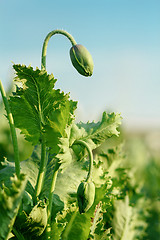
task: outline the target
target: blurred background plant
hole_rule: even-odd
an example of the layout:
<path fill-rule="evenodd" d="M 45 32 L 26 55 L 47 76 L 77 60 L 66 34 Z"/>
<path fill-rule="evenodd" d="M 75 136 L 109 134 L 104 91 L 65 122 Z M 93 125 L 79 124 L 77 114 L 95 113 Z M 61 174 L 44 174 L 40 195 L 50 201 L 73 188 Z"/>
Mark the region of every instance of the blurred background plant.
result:
<path fill-rule="evenodd" d="M 128 188 L 130 199 L 130 205 L 133 206 L 135 216 L 133 216 L 132 223 L 134 226 L 134 221 L 136 222 L 137 234 L 137 239 L 151 239 L 156 240 L 160 239 L 160 173 L 160 131 L 137 131 L 134 129 L 127 132 L 122 126 L 120 138 L 112 137 L 108 142 L 104 143 L 100 150 L 101 150 L 105 153 L 110 149 L 112 149 L 112 146 L 123 144 L 124 146 L 124 152 L 125 156 L 123 166 L 127 170 L 129 178 L 129 183 Z"/>
<path fill-rule="evenodd" d="M 142 208 L 142 213 L 146 207 L 148 213 L 146 217 L 147 226 L 146 231 L 146 235 L 143 239 L 153 239 L 157 240 L 160 239 L 160 173 L 159 175 L 160 169 L 160 145 L 159 147 L 160 139 L 160 131 L 148 132 L 144 132 L 126 133 L 126 151 L 128 155 L 128 160 L 127 164 L 131 166 L 132 171 L 131 172 L 131 179 L 133 179 L 133 183 L 136 187 L 137 191 L 145 198 L 145 203 L 144 209 Z"/>
<path fill-rule="evenodd" d="M 5 158 L 6 159 L 10 161 L 14 161 L 14 153 L 13 148 L 12 141 L 11 137 L 9 124 L 6 117 L 6 114 L 2 100 L 1 96 L 0 98 L 0 169 L 2 166 L 1 162 L 3 162 Z M 19 146 L 20 161 L 22 161 L 26 159 L 31 155 L 33 148 L 33 146 L 23 138 L 25 137 L 21 135 L 19 130 L 17 129 L 18 144 Z M 8 87 L 7 95 L 10 95 L 12 92 L 13 87 L 11 84 L 9 88 Z"/>

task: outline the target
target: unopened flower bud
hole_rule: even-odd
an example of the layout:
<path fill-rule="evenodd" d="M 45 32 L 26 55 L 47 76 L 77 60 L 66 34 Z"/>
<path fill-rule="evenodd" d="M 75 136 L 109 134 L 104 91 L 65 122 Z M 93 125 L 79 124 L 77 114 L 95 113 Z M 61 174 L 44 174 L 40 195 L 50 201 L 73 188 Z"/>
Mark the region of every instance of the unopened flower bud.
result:
<path fill-rule="evenodd" d="M 94 66 L 92 57 L 91 55 L 85 47 L 79 44 L 75 44 L 77 45 L 73 45 L 70 50 L 70 54 L 71 60 L 73 65 L 80 74 L 84 76 L 91 76 L 93 73 L 93 66 Z"/>

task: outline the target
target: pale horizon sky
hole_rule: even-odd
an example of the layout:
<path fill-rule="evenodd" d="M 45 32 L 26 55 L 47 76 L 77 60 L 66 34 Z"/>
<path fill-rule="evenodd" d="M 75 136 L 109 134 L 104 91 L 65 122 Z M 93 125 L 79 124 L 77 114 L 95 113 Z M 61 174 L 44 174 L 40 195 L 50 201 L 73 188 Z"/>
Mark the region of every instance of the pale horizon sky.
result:
<path fill-rule="evenodd" d="M 69 41 L 64 36 L 56 35 L 51 38 L 49 43 L 47 59 L 47 72 L 52 73 L 58 80 L 56 87 L 61 89 L 65 92 L 71 92 L 71 98 L 78 101 L 78 116 L 77 120 L 87 121 L 98 120 L 103 111 L 108 111 L 121 112 L 123 118 L 123 122 L 129 127 L 139 126 L 139 128 L 148 127 L 160 127 L 160 0 L 103 0 L 99 1 L 89 0 L 75 1 L 71 0 L 65 1 L 53 1 L 31 0 L 27 1 L 19 0 L 0 0 L 0 30 L 1 34 L 0 43 L 0 77 L 6 89 L 10 83 L 13 75 L 12 68 L 12 62 L 40 67 L 41 50 L 44 38 L 51 31 L 55 29 L 63 29 L 72 34 L 76 41 L 86 47 L 90 52 L 94 61 L 94 72 L 92 77 L 86 78 L 78 74 L 71 64 L 69 56 L 69 52 L 71 45 Z"/>

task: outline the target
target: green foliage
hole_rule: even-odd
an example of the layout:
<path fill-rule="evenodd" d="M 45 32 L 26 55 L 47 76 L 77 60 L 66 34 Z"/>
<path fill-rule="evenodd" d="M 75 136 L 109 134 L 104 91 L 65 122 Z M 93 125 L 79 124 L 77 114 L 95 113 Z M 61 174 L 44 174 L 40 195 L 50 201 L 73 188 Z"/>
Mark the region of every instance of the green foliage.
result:
<path fill-rule="evenodd" d="M 159 183 L 159 161 L 152 157 L 148 157 L 147 148 L 141 142 L 132 142 L 127 139 L 127 143 L 122 144 L 119 139 L 121 119 L 120 114 L 104 112 L 99 122 L 75 123 L 74 118 L 74 113 L 77 103 L 69 99 L 69 95 L 54 89 L 56 80 L 44 70 L 33 70 L 32 66 L 27 67 L 23 65 L 15 65 L 17 88 L 9 100 L 16 127 L 20 130 L 25 139 L 34 146 L 31 156 L 21 162 L 21 173 L 27 175 L 27 180 L 23 179 L 22 174 L 20 179 L 13 178 L 15 171 L 15 164 L 6 158 L 1 164 L 0 177 L 0 219 L 0 235 L 2 239 L 20 239 L 27 240 L 34 239 L 45 240 L 49 239 L 64 240 L 117 240 L 152 239 L 157 239 L 160 232 L 156 225 L 159 220 L 159 189 L 155 183 Z M 41 142 L 45 142 L 46 150 L 46 162 L 44 174 L 44 180 L 39 196 L 35 196 L 35 190 L 41 162 Z M 87 176 L 89 168 L 89 161 L 87 149 L 81 145 L 75 144 L 79 140 L 85 142 L 93 154 L 93 169 L 92 180 L 95 190 L 88 188 L 84 182 Z M 78 204 L 77 198 L 80 194 L 84 196 L 85 207 Z M 50 186 L 55 184 L 52 201 L 50 198 Z M 48 200 L 51 204 L 51 212 L 49 216 Z M 56 168 L 57 176 L 52 176 Z M 148 162 L 144 167 L 144 161 Z"/>

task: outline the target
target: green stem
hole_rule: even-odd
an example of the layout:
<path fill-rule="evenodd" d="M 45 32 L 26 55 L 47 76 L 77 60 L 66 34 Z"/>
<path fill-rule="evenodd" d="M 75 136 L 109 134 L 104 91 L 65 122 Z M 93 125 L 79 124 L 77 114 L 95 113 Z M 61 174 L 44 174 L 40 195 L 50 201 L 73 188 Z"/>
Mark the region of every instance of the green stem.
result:
<path fill-rule="evenodd" d="M 0 89 L 2 96 L 5 107 L 6 110 L 9 123 L 11 132 L 13 145 L 14 151 L 15 168 L 16 174 L 19 179 L 20 176 L 20 164 L 19 155 L 18 144 L 16 132 L 13 118 L 10 108 L 6 95 L 4 88 L 0 79 Z"/>
<path fill-rule="evenodd" d="M 42 111 L 41 106 L 39 92 L 38 94 L 39 110 L 39 116 L 41 124 L 40 123 L 41 134 L 42 132 L 41 137 L 41 158 L 39 171 L 36 185 L 35 189 L 35 193 L 36 201 L 37 201 L 40 194 L 42 190 L 45 174 L 47 162 L 46 151 L 46 145 L 45 140 L 43 134 L 43 128 L 42 123 L 44 123 Z"/>
<path fill-rule="evenodd" d="M 53 196 L 55 188 L 56 181 L 58 172 L 60 165 L 59 161 L 58 163 L 58 158 L 57 160 L 54 167 L 52 177 L 51 186 L 50 184 L 49 198 L 49 202 L 47 210 L 48 223 L 47 224 L 47 238 L 48 240 L 51 239 L 51 235 L 50 237 L 51 231 L 51 216 L 52 208 Z"/>
<path fill-rule="evenodd" d="M 89 181 L 90 177 L 91 179 L 93 164 L 93 155 L 91 150 L 87 143 L 82 140 L 77 140 L 72 144 L 78 144 L 83 146 L 87 149 L 89 157 L 89 169 L 88 174 L 86 180 L 87 181 Z"/>
<path fill-rule="evenodd" d="M 53 35 L 57 34 L 61 34 L 67 37 L 70 41 L 72 45 L 72 46 L 77 44 L 76 43 L 76 42 L 72 36 L 67 32 L 63 30 L 60 30 L 56 29 L 58 30 L 51 31 L 46 37 L 43 44 L 42 52 L 41 65 L 41 69 L 46 69 L 46 60 L 47 48 L 49 40 Z"/>
<path fill-rule="evenodd" d="M 41 149 L 41 156 L 40 167 L 38 175 L 37 182 L 35 189 L 35 194 L 36 198 L 38 198 L 41 192 L 43 186 L 43 182 L 45 174 L 47 161 L 46 152 L 46 145 L 44 141 L 45 140 L 42 140 Z"/>
<path fill-rule="evenodd" d="M 54 167 L 52 176 L 52 180 L 49 193 L 49 202 L 47 211 L 48 221 L 50 224 L 51 217 L 52 205 L 53 195 L 55 188 L 56 181 L 59 168 L 60 164 L 58 161 L 58 158 L 57 160 Z"/>
<path fill-rule="evenodd" d="M 78 209 L 78 207 L 72 215 L 69 221 L 66 226 L 61 238 L 63 240 L 68 239 L 70 231 L 74 223 L 74 221 L 77 215 Z"/>

